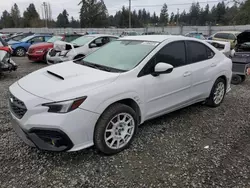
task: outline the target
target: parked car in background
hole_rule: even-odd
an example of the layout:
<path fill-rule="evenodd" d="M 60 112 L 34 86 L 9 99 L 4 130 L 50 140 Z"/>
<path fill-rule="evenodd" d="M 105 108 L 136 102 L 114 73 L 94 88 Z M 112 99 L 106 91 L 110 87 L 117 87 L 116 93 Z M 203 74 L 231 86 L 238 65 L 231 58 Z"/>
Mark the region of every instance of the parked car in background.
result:
<path fill-rule="evenodd" d="M 91 35 L 89 34 L 76 39 L 69 43 L 61 41 L 58 41 L 54 43 L 54 48 L 50 50 L 47 54 L 47 62 L 48 64 L 52 64 L 59 63 L 67 61 L 74 60 L 85 57 L 85 56 L 94 51 L 98 49 L 109 42 L 117 39 L 118 37 L 117 36 L 101 34 L 95 34 Z"/>
<path fill-rule="evenodd" d="M 237 35 L 241 33 L 242 32 L 236 31 L 222 31 L 218 32 L 213 35 L 212 36 L 212 40 L 223 41 L 232 43 L 231 44 L 231 49 L 233 49 L 234 48 L 236 43 Z"/>
<path fill-rule="evenodd" d="M 241 83 L 245 81 L 248 75 L 249 77 L 250 73 L 250 30 L 246 30 L 238 35 L 237 38 L 237 42 L 235 48 L 232 53 L 233 69 L 232 67 L 233 72 L 232 83 L 236 85 Z"/>
<path fill-rule="evenodd" d="M 17 69 L 17 65 L 16 64 L 11 58 L 11 54 L 8 52 L 4 50 L 0 50 L 0 75 L 3 72 L 9 71 L 7 72 L 15 71 Z"/>
<path fill-rule="evenodd" d="M 185 34 L 186 37 L 190 37 L 199 39 L 204 40 L 205 40 L 205 38 L 202 33 L 196 32 L 192 32 Z"/>
<path fill-rule="evenodd" d="M 10 34 L 1 33 L 0 32 L 0 36 L 4 41 L 9 35 Z"/>
<path fill-rule="evenodd" d="M 0 50 L 3 50 L 11 54 L 12 53 L 12 49 L 8 44 L 8 43 L 4 41 L 6 40 L 3 40 L 0 36 Z"/>
<path fill-rule="evenodd" d="M 26 55 L 26 51 L 27 52 L 29 47 L 33 44 L 44 42 L 46 42 L 53 36 L 51 35 L 44 35 L 37 34 L 33 35 L 26 37 L 19 41 L 9 41 L 8 44 L 12 46 L 11 47 L 13 51 L 13 55 L 15 55 L 21 57 Z"/>
<path fill-rule="evenodd" d="M 134 31 L 125 31 L 121 33 L 120 37 L 129 36 L 136 36 L 140 34 Z"/>
<path fill-rule="evenodd" d="M 46 62 L 46 56 L 48 51 L 53 48 L 55 42 L 57 41 L 61 41 L 70 42 L 84 35 L 80 34 L 61 34 L 63 35 L 58 35 L 54 36 L 51 38 L 46 42 L 35 44 L 31 45 L 28 50 L 27 55 L 28 59 L 32 61 L 42 61 Z"/>
<path fill-rule="evenodd" d="M 80 61 L 72 61 L 44 68 L 25 76 L 10 87 L 9 105 L 15 131 L 26 143 L 44 150 L 59 151 L 77 151 L 94 145 L 97 149 L 106 154 L 115 154 L 127 148 L 134 138 L 140 124 L 148 120 L 193 104 L 204 101 L 208 106 L 218 107 L 223 101 L 225 95 L 230 89 L 230 84 L 232 73 L 232 61 L 207 42 L 197 39 L 180 36 L 151 35 L 149 36 L 133 36 L 121 38 L 110 43 L 90 54 Z"/>
<path fill-rule="evenodd" d="M 18 33 L 6 38 L 5 40 L 6 42 L 13 41 L 11 42 L 15 41 L 19 41 L 28 36 L 34 35 L 34 33 L 30 32 L 28 33 Z"/>
<path fill-rule="evenodd" d="M 218 50 L 228 57 L 232 56 L 231 55 L 231 49 L 230 44 L 231 46 L 230 42 L 218 41 L 210 40 L 206 40 L 206 42 L 207 42 L 213 46 Z"/>

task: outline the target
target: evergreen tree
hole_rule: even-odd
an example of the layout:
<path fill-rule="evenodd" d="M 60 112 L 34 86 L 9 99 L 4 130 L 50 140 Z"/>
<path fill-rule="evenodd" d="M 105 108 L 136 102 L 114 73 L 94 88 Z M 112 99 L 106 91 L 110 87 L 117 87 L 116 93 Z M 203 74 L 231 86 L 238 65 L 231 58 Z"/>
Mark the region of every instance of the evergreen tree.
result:
<path fill-rule="evenodd" d="M 20 11 L 17 4 L 15 3 L 13 7 L 11 9 L 11 15 L 13 22 L 15 28 L 20 27 L 20 22 L 21 18 Z"/>
<path fill-rule="evenodd" d="M 35 27 L 40 26 L 40 18 L 38 12 L 37 12 L 34 4 L 32 2 L 23 14 L 24 27 Z"/>
<path fill-rule="evenodd" d="M 169 15 L 168 14 L 168 8 L 166 3 L 165 2 L 161 10 L 160 17 L 160 23 L 164 26 L 168 24 Z"/>

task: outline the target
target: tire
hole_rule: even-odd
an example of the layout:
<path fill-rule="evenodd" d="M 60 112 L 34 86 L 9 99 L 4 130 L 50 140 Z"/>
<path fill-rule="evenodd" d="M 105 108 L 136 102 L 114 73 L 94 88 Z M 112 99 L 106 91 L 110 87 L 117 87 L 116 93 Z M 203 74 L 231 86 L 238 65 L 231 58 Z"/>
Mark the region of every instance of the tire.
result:
<path fill-rule="evenodd" d="M 242 77 L 239 75 L 234 74 L 232 77 L 231 83 L 235 85 L 240 85 L 238 84 L 242 83 Z"/>
<path fill-rule="evenodd" d="M 15 55 L 19 57 L 24 57 L 26 54 L 26 50 L 22 47 L 18 47 L 15 51 Z"/>
<path fill-rule="evenodd" d="M 82 58 L 86 57 L 84 56 L 86 55 L 80 55 L 82 54 L 75 56 L 74 59 L 75 60 Z"/>
<path fill-rule="evenodd" d="M 46 52 L 43 57 L 43 58 L 42 62 L 47 63 L 47 53 L 49 52 Z"/>
<path fill-rule="evenodd" d="M 215 82 L 212 88 L 210 95 L 207 99 L 206 101 L 206 105 L 213 107 L 217 107 L 221 105 L 220 104 L 223 102 L 226 92 L 226 81 L 222 78 L 218 78 Z"/>
<path fill-rule="evenodd" d="M 242 81 L 240 82 L 244 82 L 246 80 L 246 76 L 245 75 L 241 75 L 241 77 Z"/>
<path fill-rule="evenodd" d="M 112 155 L 120 152 L 129 147 L 129 146 L 133 140 L 138 128 L 137 114 L 132 108 L 126 105 L 120 103 L 116 103 L 107 108 L 101 116 L 98 121 L 95 127 L 94 134 L 94 144 L 97 149 L 103 153 L 107 155 Z M 118 123 L 118 117 L 123 120 Z M 124 118 L 126 114 L 126 118 Z M 127 123 L 125 123 L 126 121 L 127 119 Z M 118 145 L 119 142 L 119 147 Z"/>

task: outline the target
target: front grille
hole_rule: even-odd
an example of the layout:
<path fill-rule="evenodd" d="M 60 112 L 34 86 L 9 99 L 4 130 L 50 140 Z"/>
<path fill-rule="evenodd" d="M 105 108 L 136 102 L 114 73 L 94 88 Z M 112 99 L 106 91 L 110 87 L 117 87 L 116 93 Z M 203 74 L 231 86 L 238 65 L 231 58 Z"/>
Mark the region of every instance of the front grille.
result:
<path fill-rule="evenodd" d="M 27 111 L 27 109 L 24 103 L 25 102 L 23 102 L 17 98 L 12 94 L 10 92 L 9 97 L 9 103 L 11 112 L 18 118 L 20 119 L 24 116 Z"/>
<path fill-rule="evenodd" d="M 51 56 L 54 57 L 56 55 L 57 51 L 53 49 L 49 52 L 50 57 Z"/>

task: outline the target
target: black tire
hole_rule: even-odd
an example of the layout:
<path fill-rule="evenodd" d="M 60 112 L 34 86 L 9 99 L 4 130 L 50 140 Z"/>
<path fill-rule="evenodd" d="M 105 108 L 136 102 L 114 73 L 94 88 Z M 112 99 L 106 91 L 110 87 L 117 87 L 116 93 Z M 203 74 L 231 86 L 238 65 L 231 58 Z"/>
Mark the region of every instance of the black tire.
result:
<path fill-rule="evenodd" d="M 242 82 L 244 82 L 246 80 L 246 76 L 245 75 L 241 75 Z"/>
<path fill-rule="evenodd" d="M 94 134 L 94 144 L 97 149 L 103 153 L 107 155 L 112 155 L 120 152 L 129 147 L 129 146 L 133 140 L 136 133 L 137 132 L 138 124 L 136 112 L 130 107 L 126 105 L 119 103 L 115 103 L 106 109 L 99 119 L 95 127 Z M 115 149 L 111 148 L 106 144 L 105 139 L 105 134 L 107 134 L 105 131 L 110 121 L 117 115 L 121 113 L 126 113 L 130 115 L 133 119 L 135 124 L 134 125 L 134 130 L 132 135 L 130 139 L 127 144 L 122 147 L 118 149 Z"/>
<path fill-rule="evenodd" d="M 17 47 L 19 48 L 16 48 L 14 54 L 19 57 L 24 57 L 26 55 L 26 51 L 25 48 L 21 47 Z"/>
<path fill-rule="evenodd" d="M 80 54 L 76 56 L 75 55 L 74 60 L 76 60 L 82 58 L 86 57 L 85 56 L 85 55 Z"/>
<path fill-rule="evenodd" d="M 44 54 L 43 58 L 43 62 L 46 63 L 47 63 L 47 55 L 48 51 Z"/>
<path fill-rule="evenodd" d="M 215 82 L 212 88 L 210 95 L 206 100 L 205 104 L 211 107 L 216 107 L 221 106 L 219 105 L 223 102 L 226 92 L 226 81 L 222 78 L 218 78 Z M 224 93 L 222 99 L 219 103 L 216 103 L 214 97 L 215 99 L 215 93 L 218 86 L 218 84 L 221 84 L 219 83 L 223 83 L 224 87 Z"/>
<path fill-rule="evenodd" d="M 233 74 L 232 78 L 231 83 L 235 85 L 240 85 L 238 84 L 242 83 L 242 77 L 240 75 L 234 74 Z"/>

